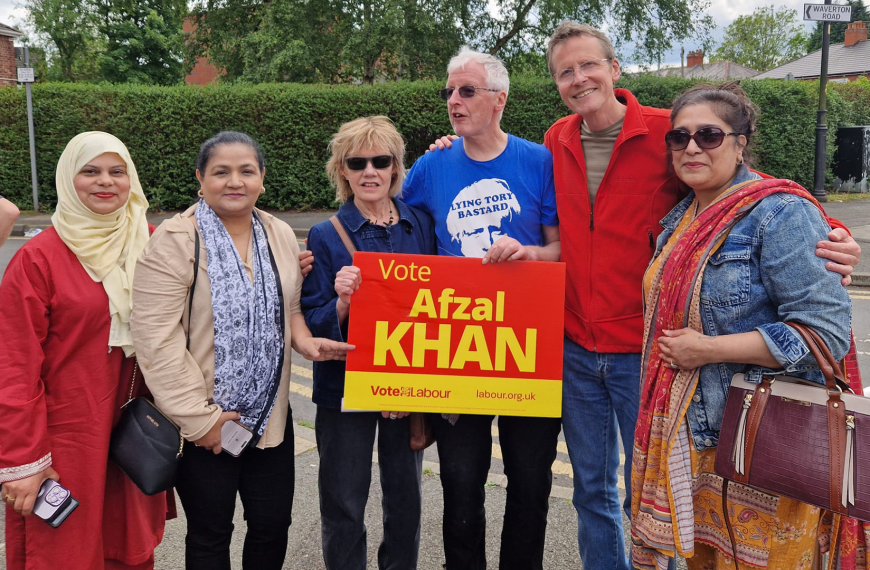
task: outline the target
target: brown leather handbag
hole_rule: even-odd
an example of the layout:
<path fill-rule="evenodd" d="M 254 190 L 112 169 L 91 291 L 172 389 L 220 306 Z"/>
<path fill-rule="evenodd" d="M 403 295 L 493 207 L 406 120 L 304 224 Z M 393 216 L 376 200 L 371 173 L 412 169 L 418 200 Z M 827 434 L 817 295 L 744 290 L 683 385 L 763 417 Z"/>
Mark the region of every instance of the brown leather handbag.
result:
<path fill-rule="evenodd" d="M 800 333 L 818 363 L 826 381 L 825 387 L 801 379 L 782 375 L 766 376 L 759 385 L 746 382 L 743 374 L 736 374 L 732 380 L 726 404 L 715 463 L 715 473 L 725 478 L 770 493 L 785 496 L 863 521 L 870 521 L 870 399 L 850 393 L 840 367 L 817 332 L 803 325 L 787 323 Z"/>
<path fill-rule="evenodd" d="M 435 440 L 433 427 L 431 419 L 427 413 L 414 412 L 409 415 L 410 427 L 410 448 L 415 451 L 420 451 L 424 450 L 433 444 Z"/>

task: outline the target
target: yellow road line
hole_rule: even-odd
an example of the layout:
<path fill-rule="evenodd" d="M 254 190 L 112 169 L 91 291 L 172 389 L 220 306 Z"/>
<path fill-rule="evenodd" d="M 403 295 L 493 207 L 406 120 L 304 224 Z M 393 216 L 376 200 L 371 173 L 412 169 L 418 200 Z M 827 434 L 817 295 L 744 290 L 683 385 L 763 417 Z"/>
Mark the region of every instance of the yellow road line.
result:
<path fill-rule="evenodd" d="M 299 376 L 309 379 L 313 379 L 313 374 L 312 370 L 293 364 L 291 367 L 291 372 Z"/>
<path fill-rule="evenodd" d="M 312 389 L 306 386 L 291 381 L 289 387 L 290 391 L 301 395 L 310 399 L 313 395 Z"/>

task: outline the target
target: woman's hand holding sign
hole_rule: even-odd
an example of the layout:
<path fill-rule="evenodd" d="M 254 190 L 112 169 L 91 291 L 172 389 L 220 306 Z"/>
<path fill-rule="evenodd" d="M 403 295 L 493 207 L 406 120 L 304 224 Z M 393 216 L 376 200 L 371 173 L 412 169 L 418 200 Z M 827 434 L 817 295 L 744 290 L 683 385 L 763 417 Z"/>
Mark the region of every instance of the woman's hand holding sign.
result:
<path fill-rule="evenodd" d="M 337 272 L 334 286 L 339 298 L 336 305 L 336 308 L 340 322 L 344 322 L 348 318 L 351 295 L 358 289 L 361 282 L 361 273 L 359 267 L 351 266 L 344 266 Z"/>

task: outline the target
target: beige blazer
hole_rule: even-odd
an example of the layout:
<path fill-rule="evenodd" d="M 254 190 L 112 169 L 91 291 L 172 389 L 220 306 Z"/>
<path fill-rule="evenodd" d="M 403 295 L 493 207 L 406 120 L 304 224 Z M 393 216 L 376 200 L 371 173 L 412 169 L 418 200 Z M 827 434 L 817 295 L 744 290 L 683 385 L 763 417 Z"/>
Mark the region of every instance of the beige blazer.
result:
<path fill-rule="evenodd" d="M 163 222 L 156 230 L 139 258 L 135 269 L 131 323 L 134 345 L 142 374 L 158 408 L 180 427 L 182 436 L 191 442 L 203 437 L 217 421 L 222 411 L 218 405 L 210 403 L 214 388 L 214 322 L 205 246 L 200 237 L 200 259 L 191 320 L 188 311 L 188 296 L 193 277 L 195 226 L 195 206 Z M 283 441 L 289 406 L 289 381 L 291 373 L 291 346 L 290 315 L 300 312 L 302 278 L 298 262 L 299 247 L 292 229 L 284 222 L 267 213 L 257 210 L 266 231 L 277 265 L 284 293 L 285 309 L 285 359 L 275 405 L 258 448 L 275 447 Z M 190 350 L 186 348 L 188 323 L 190 323 Z M 252 266 L 246 264 L 247 275 L 252 279 Z M 251 242 L 247 259 L 253 259 Z"/>

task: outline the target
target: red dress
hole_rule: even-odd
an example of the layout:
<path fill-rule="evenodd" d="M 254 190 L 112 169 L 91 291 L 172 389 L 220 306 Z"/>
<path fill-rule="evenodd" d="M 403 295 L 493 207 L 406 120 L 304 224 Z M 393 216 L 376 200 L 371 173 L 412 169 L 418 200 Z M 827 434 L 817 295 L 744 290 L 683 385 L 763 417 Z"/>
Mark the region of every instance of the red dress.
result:
<path fill-rule="evenodd" d="M 6 554 L 8 570 L 104 570 L 106 559 L 147 567 L 163 535 L 167 506 L 165 493 L 147 498 L 107 458 L 111 430 L 128 395 L 134 360 L 125 358 L 122 348 L 108 349 L 110 322 L 108 298 L 101 284 L 93 281 L 53 228 L 47 229 L 21 248 L 11 261 L 0 284 L 0 474 L 8 475 L 13 469 L 37 463 L 49 454 L 62 483 L 81 504 L 56 530 L 35 516 L 22 517 L 6 506 Z"/>

